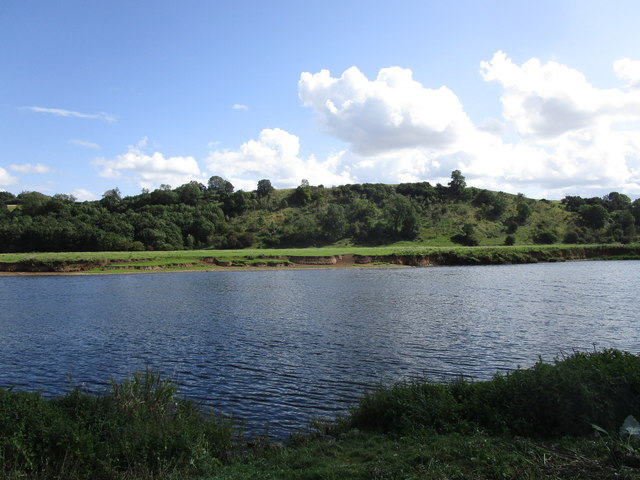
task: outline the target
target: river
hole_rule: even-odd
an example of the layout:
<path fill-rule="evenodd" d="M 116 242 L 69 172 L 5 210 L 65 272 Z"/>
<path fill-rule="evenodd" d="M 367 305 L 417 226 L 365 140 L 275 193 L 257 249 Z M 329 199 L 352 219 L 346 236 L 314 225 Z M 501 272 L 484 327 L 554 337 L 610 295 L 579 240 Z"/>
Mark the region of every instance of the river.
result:
<path fill-rule="evenodd" d="M 41 391 L 48 396 L 66 392 L 71 384 L 83 384 L 90 391 L 104 391 L 111 377 L 119 380 L 148 367 L 176 381 L 181 394 L 219 412 L 235 415 L 250 433 L 265 432 L 278 438 L 305 426 L 310 418 L 333 417 L 344 412 L 369 387 L 423 374 L 436 380 L 462 374 L 478 379 L 490 378 L 495 372 L 530 366 L 541 356 L 547 360 L 579 350 L 614 347 L 636 353 L 640 351 L 638 296 L 640 289 L 639 262 L 619 261 L 496 266 L 322 270 L 275 270 L 95 276 L 56 276 L 0 277 L 0 386 Z"/>

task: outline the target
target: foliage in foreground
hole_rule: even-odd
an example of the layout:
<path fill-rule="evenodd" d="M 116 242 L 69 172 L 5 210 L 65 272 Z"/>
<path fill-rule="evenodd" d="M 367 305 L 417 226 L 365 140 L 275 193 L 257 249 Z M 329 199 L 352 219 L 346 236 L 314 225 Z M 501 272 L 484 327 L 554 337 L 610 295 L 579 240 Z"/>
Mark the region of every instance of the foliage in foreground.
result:
<path fill-rule="evenodd" d="M 437 384 L 426 381 L 403 382 L 365 395 L 347 418 L 338 423 L 321 426 L 315 436 L 294 437 L 287 448 L 269 448 L 256 452 L 250 461 L 232 464 L 217 473 L 211 480 L 268 479 L 415 479 L 430 480 L 546 479 L 553 480 L 586 479 L 640 479 L 640 440 L 618 432 L 624 418 L 631 413 L 638 415 L 640 395 L 640 357 L 614 350 L 590 353 L 577 353 L 552 365 L 540 362 L 530 369 L 517 371 L 486 382 Z M 600 422 L 602 426 L 592 427 L 591 422 Z"/>
<path fill-rule="evenodd" d="M 171 381 L 160 379 L 156 373 L 144 372 L 120 384 L 113 383 L 108 394 L 99 396 L 84 394 L 77 388 L 61 398 L 46 400 L 39 393 L 15 392 L 0 388 L 0 475 L 4 478 L 75 478 L 110 479 L 133 475 L 137 478 L 151 478 L 177 471 L 187 474 L 211 473 L 231 446 L 232 426 L 229 420 L 201 412 L 192 402 L 175 398 L 176 389 Z"/>
<path fill-rule="evenodd" d="M 565 438 L 552 441 L 543 441 L 519 437 L 514 438 L 491 436 L 479 432 L 440 434 L 425 430 L 415 431 L 410 434 L 396 435 L 351 430 L 336 437 L 304 438 L 284 448 L 273 447 L 254 453 L 253 457 L 243 462 L 236 462 L 221 469 L 206 480 L 347 480 L 392 480 L 544 480 L 639 480 L 640 471 L 637 467 L 638 456 L 624 455 L 616 442 L 599 438 Z"/>
<path fill-rule="evenodd" d="M 461 379 L 445 384 L 416 380 L 399 383 L 389 388 L 381 388 L 365 395 L 346 421 L 347 427 L 386 432 L 405 432 L 426 427 L 439 432 L 470 431 L 480 428 L 491 433 L 540 437 L 554 437 L 566 435 L 578 436 L 592 433 L 594 424 L 604 429 L 616 431 L 628 415 L 640 416 L 640 357 L 615 350 L 589 353 L 578 352 L 553 364 L 538 361 L 532 368 L 525 370 L 519 369 L 504 375 L 496 374 L 491 381 L 474 383 Z"/>
<path fill-rule="evenodd" d="M 615 350 L 589 353 L 576 353 L 553 364 L 538 362 L 533 368 L 496 376 L 487 382 L 435 384 L 427 381 L 404 382 L 366 394 L 346 419 L 317 426 L 313 434 L 293 435 L 286 446 L 258 439 L 251 450 L 232 441 L 233 431 L 230 421 L 204 414 L 189 401 L 175 399 L 175 385 L 147 371 L 119 384 L 113 383 L 108 395 L 88 395 L 77 389 L 60 398 L 45 401 L 40 394 L 0 390 L 0 478 L 139 479 L 361 479 L 640 479 L 640 440 L 617 432 L 626 415 L 640 416 L 640 357 Z"/>

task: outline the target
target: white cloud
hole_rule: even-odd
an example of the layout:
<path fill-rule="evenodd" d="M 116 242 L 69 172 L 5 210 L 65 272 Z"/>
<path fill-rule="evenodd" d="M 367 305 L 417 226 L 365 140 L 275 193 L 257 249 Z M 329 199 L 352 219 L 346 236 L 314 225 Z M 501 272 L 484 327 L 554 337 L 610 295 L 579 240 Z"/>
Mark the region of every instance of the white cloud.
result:
<path fill-rule="evenodd" d="M 233 104 L 232 107 L 232 109 L 237 110 L 241 110 L 248 111 L 249 109 L 247 105 L 241 104 Z"/>
<path fill-rule="evenodd" d="M 113 123 L 116 119 L 112 115 L 102 112 L 94 114 L 87 114 L 79 112 L 56 108 L 50 108 L 34 106 L 23 106 L 22 109 L 40 113 L 45 113 L 57 116 L 88 119 L 97 119 Z"/>
<path fill-rule="evenodd" d="M 504 118 L 513 124 L 522 137 L 517 148 L 538 149 L 538 155 L 530 160 L 545 166 L 532 180 L 550 191 L 564 192 L 573 190 L 590 191 L 623 190 L 633 194 L 640 194 L 636 186 L 640 178 L 639 148 L 638 129 L 628 126 L 640 120 L 640 91 L 624 91 L 617 89 L 599 89 L 592 86 L 581 72 L 555 62 L 542 63 L 534 58 L 519 66 L 501 52 L 497 52 L 490 62 L 482 62 L 481 67 L 485 81 L 497 81 L 505 88 L 501 100 L 504 110 Z M 631 84 L 637 63 L 627 59 L 613 64 L 616 73 Z"/>
<path fill-rule="evenodd" d="M 16 177 L 14 177 L 7 172 L 4 168 L 0 167 L 0 186 L 4 187 L 7 186 L 15 184 L 18 181 Z"/>
<path fill-rule="evenodd" d="M 507 125 L 494 118 L 487 118 L 477 126 L 478 130 L 485 132 L 487 132 L 500 137 L 504 136 L 508 131 Z"/>
<path fill-rule="evenodd" d="M 444 86 L 434 90 L 424 87 L 412 78 L 411 70 L 395 67 L 381 69 L 376 79 L 371 81 L 355 67 L 351 67 L 338 78 L 333 78 L 328 70 L 313 74 L 306 72 L 301 74 L 299 85 L 299 95 L 305 106 L 309 106 L 315 111 L 324 130 L 349 144 L 353 151 L 365 155 L 373 155 L 405 148 L 445 149 L 451 146 L 470 128 L 471 124 L 456 95 Z"/>
<path fill-rule="evenodd" d="M 628 58 L 624 58 L 614 62 L 614 73 L 620 78 L 628 82 L 627 86 L 630 88 L 635 88 L 640 87 L 640 61 L 634 61 Z"/>
<path fill-rule="evenodd" d="M 10 165 L 9 168 L 14 171 L 25 174 L 45 174 L 51 172 L 51 168 L 45 165 L 39 164 L 34 165 L 29 163 L 28 164 L 16 165 Z"/>
<path fill-rule="evenodd" d="M 76 139 L 72 139 L 68 141 L 71 144 L 88 148 L 96 149 L 100 149 L 101 147 L 97 143 L 86 141 Z"/>
<path fill-rule="evenodd" d="M 298 137 L 283 130 L 277 129 L 262 129 L 257 140 L 250 140 L 241 145 L 237 150 L 213 151 L 205 161 L 207 168 L 211 175 L 218 175 L 227 179 L 237 188 L 248 190 L 255 190 L 257 180 L 265 178 L 269 179 L 273 185 L 281 188 L 297 186 L 302 179 L 307 179 L 312 184 L 334 185 L 352 182 L 347 170 L 340 170 L 339 156 L 332 156 L 322 163 L 313 156 L 304 159 L 299 156 L 300 146 Z"/>
<path fill-rule="evenodd" d="M 538 59 L 534 58 L 518 66 L 502 52 L 497 52 L 490 61 L 481 63 L 483 78 L 487 81 L 497 81 L 505 88 L 501 100 L 504 110 L 504 117 L 513 124 L 521 136 L 538 141 L 553 139 L 565 134 L 596 126 L 606 128 L 618 122 L 634 121 L 640 118 L 640 92 L 624 92 L 618 89 L 597 89 L 588 82 L 582 73 L 556 62 L 549 62 L 543 65 Z"/>
<path fill-rule="evenodd" d="M 155 188 L 162 184 L 167 184 L 177 187 L 192 180 L 203 181 L 204 178 L 194 157 L 172 157 L 166 158 L 159 151 L 149 155 L 142 150 L 147 144 L 147 139 L 143 138 L 137 146 L 129 146 L 128 151 L 112 160 L 100 158 L 93 161 L 93 165 L 100 168 L 99 176 L 106 178 L 119 178 L 123 177 L 138 184 L 142 188 Z"/>
<path fill-rule="evenodd" d="M 502 52 L 497 52 L 490 61 L 480 63 L 484 81 L 498 81 L 505 90 L 501 98 L 505 123 L 489 118 L 477 126 L 471 122 L 455 94 L 445 87 L 430 89 L 413 80 L 411 71 L 395 67 L 380 70 L 375 80 L 368 80 L 355 66 L 334 79 L 326 69 L 316 74 L 302 73 L 299 84 L 299 95 L 304 103 L 315 111 L 323 130 L 349 144 L 349 149 L 340 155 L 339 168 L 357 181 L 382 181 L 386 182 L 417 181 L 446 182 L 451 171 L 459 167 L 472 185 L 558 199 L 566 194 L 599 195 L 607 191 L 616 190 L 638 195 L 640 180 L 640 90 L 598 89 L 591 85 L 582 73 L 556 62 L 543 63 L 534 58 L 518 66 Z M 626 60 L 615 64 L 617 74 L 632 85 L 634 81 L 636 62 Z M 503 138 L 512 129 L 519 134 L 507 142 Z"/>
<path fill-rule="evenodd" d="M 97 196 L 91 192 L 85 189 L 80 188 L 73 191 L 72 194 L 78 201 L 91 201 L 97 199 Z"/>

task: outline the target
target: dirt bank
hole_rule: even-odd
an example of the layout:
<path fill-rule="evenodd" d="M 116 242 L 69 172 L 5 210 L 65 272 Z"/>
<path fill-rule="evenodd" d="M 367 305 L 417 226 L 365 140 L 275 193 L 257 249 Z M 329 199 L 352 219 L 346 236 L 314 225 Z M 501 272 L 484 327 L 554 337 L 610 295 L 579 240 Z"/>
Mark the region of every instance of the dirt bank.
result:
<path fill-rule="evenodd" d="M 231 268 L 292 268 L 321 267 L 326 268 L 371 265 L 392 265 L 421 267 L 451 265 L 493 265 L 599 259 L 611 259 L 640 258 L 640 246 L 614 245 L 610 246 L 577 246 L 569 248 L 543 248 L 533 247 L 529 249 L 518 248 L 508 249 L 503 248 L 479 247 L 468 249 L 444 249 L 433 253 L 421 254 L 362 255 L 354 254 L 319 256 L 264 256 L 229 259 L 210 256 L 198 259 L 195 263 L 163 264 L 153 265 L 154 260 L 149 258 L 110 261 L 106 259 L 86 261 L 32 260 L 12 263 L 0 262 L 0 272 L 13 273 L 78 273 L 91 271 L 93 273 L 108 272 L 155 271 Z M 145 265 L 137 265 L 133 263 L 145 263 Z"/>

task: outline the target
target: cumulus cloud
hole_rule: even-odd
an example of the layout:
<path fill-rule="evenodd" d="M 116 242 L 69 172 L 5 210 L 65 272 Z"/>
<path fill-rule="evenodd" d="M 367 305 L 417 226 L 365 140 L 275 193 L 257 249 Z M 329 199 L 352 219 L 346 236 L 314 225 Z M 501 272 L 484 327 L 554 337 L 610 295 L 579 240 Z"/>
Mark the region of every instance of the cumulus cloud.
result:
<path fill-rule="evenodd" d="M 395 67 L 383 68 L 370 80 L 354 66 L 335 78 L 328 70 L 301 73 L 298 85 L 299 98 L 314 114 L 323 131 L 344 143 L 344 148 L 324 158 L 301 155 L 300 138 L 280 128 L 265 129 L 236 148 L 223 150 L 217 142 L 209 145 L 212 150 L 202 162 L 203 171 L 192 156 L 166 157 L 144 139 L 114 158 L 93 160 L 101 176 L 134 182 L 143 188 L 154 188 L 164 183 L 177 186 L 192 180 L 204 182 L 211 175 L 223 176 L 238 188 L 254 190 L 259 179 L 269 178 L 276 187 L 296 187 L 303 178 L 314 184 L 334 185 L 368 182 L 396 183 L 422 181 L 446 183 L 452 170 L 460 168 L 471 185 L 547 198 L 562 198 L 565 194 L 600 195 L 615 190 L 634 196 L 640 195 L 640 70 L 640 62 L 629 59 L 617 60 L 612 66 L 622 86 L 605 89 L 594 87 L 580 71 L 555 61 L 543 62 L 535 57 L 519 65 L 502 52 L 496 52 L 491 59 L 480 63 L 481 79 L 501 85 L 502 119 L 488 118 L 474 125 L 455 93 L 445 86 L 424 85 L 414 79 L 411 70 Z M 24 173 L 46 173 L 50 171 L 45 165 L 10 165 L 9 170 Z M 62 116 L 98 117 L 64 110 L 27 107 L 31 110 Z M 0 167 L 0 186 L 16 183 L 16 179 Z M 70 139 L 73 144 L 89 148 L 100 148 L 96 143 Z M 90 192 L 78 193 L 77 198 L 92 199 Z M 246 105 L 236 104 L 232 108 L 246 111 Z"/>
<path fill-rule="evenodd" d="M 333 185 L 349 183 L 353 182 L 347 170 L 340 170 L 340 155 L 334 155 L 322 162 L 311 156 L 305 159 L 300 157 L 300 143 L 298 137 L 279 128 L 262 130 L 257 139 L 245 142 L 236 150 L 212 151 L 205 161 L 207 168 L 211 175 L 216 175 L 226 178 L 237 188 L 248 190 L 255 189 L 257 179 L 268 178 L 276 187 L 291 187 L 299 185 L 302 179 L 306 179 L 313 184 L 322 184 Z"/>
<path fill-rule="evenodd" d="M 501 100 L 504 122 L 488 118 L 476 126 L 472 123 L 455 94 L 445 87 L 429 88 L 414 80 L 410 70 L 393 67 L 380 70 L 376 78 L 370 81 L 354 66 L 335 79 L 326 69 L 316 74 L 302 73 L 299 83 L 299 95 L 304 104 L 314 110 L 324 131 L 348 144 L 349 148 L 340 154 L 339 167 L 357 181 L 447 181 L 451 170 L 460 168 L 473 185 L 558 199 L 567 194 L 598 195 L 613 189 L 640 195 L 639 131 L 630 126 L 640 120 L 640 90 L 600 89 L 591 85 L 582 73 L 558 62 L 543 63 L 535 57 L 519 66 L 502 52 L 497 52 L 492 59 L 481 63 L 482 78 L 488 82 L 498 82 L 503 88 Z M 614 64 L 617 75 L 633 87 L 640 78 L 636 68 L 640 63 L 625 59 Z"/>
<path fill-rule="evenodd" d="M 608 127 L 617 122 L 634 121 L 640 117 L 640 92 L 624 92 L 618 89 L 598 89 L 592 86 L 581 72 L 553 61 L 543 64 L 537 58 L 532 58 L 520 66 L 516 64 L 502 52 L 497 52 L 490 61 L 481 63 L 481 71 L 485 81 L 498 81 L 504 89 L 501 99 L 504 110 L 504 117 L 513 124 L 521 136 L 538 141 L 555 138 L 565 134 L 596 126 Z M 628 72 L 631 68 L 627 62 L 619 69 Z"/>
<path fill-rule="evenodd" d="M 627 85 L 630 88 L 635 88 L 640 87 L 640 61 L 634 61 L 628 58 L 624 58 L 614 62 L 614 71 L 618 77 L 628 82 Z"/>
<path fill-rule="evenodd" d="M 45 165 L 41 164 L 37 164 L 33 165 L 34 164 L 26 163 L 28 164 L 16 165 L 10 165 L 9 168 L 14 171 L 25 174 L 45 174 L 51 172 L 51 168 Z"/>
<path fill-rule="evenodd" d="M 494 118 L 487 118 L 477 126 L 478 130 L 490 133 L 500 137 L 504 136 L 508 131 L 507 125 Z"/>
<path fill-rule="evenodd" d="M 518 66 L 502 52 L 496 52 L 491 61 L 480 63 L 484 80 L 499 82 L 505 90 L 501 98 L 504 118 L 513 125 L 521 137 L 518 147 L 539 151 L 531 160 L 545 166 L 536 177 L 530 179 L 544 188 L 559 192 L 617 189 L 639 194 L 638 130 L 627 125 L 640 121 L 640 91 L 624 91 L 615 88 L 599 89 L 592 86 L 581 72 L 556 62 L 543 63 L 534 58 Z M 632 86 L 639 77 L 636 73 L 638 62 L 626 59 L 614 63 L 615 72 Z"/>
<path fill-rule="evenodd" d="M 174 186 L 179 186 L 192 180 L 203 181 L 203 176 L 196 161 L 193 157 L 172 157 L 166 158 L 161 152 L 156 152 L 150 155 L 143 151 L 147 144 L 146 137 L 137 146 L 129 146 L 127 152 L 118 156 L 112 160 L 100 158 L 96 159 L 91 163 L 99 168 L 99 176 L 106 178 L 119 178 L 123 177 L 138 184 L 142 188 L 155 188 L 162 184 L 168 184 Z"/>
<path fill-rule="evenodd" d="M 0 167 L 0 186 L 4 187 L 15 184 L 18 181 L 16 177 L 14 177 L 7 172 L 4 168 Z"/>
<path fill-rule="evenodd" d="M 395 67 L 381 69 L 376 79 L 371 81 L 355 67 L 351 67 L 338 78 L 333 78 L 328 70 L 313 74 L 306 72 L 301 74 L 299 82 L 299 95 L 305 106 L 309 106 L 315 111 L 324 130 L 346 142 L 354 152 L 365 155 L 374 155 L 399 149 L 423 148 L 442 149 L 452 146 L 472 126 L 455 93 L 443 86 L 437 89 L 426 88 L 413 79 L 411 70 Z"/>
<path fill-rule="evenodd" d="M 248 106 L 243 104 L 233 104 L 232 107 L 232 109 L 237 110 L 241 110 L 248 111 Z"/>
<path fill-rule="evenodd" d="M 94 114 L 89 114 L 58 108 L 51 108 L 35 106 L 25 106 L 21 109 L 32 111 L 33 112 L 51 114 L 56 116 L 89 119 L 99 119 L 111 123 L 115 122 L 115 117 L 109 114 L 102 112 Z"/>

